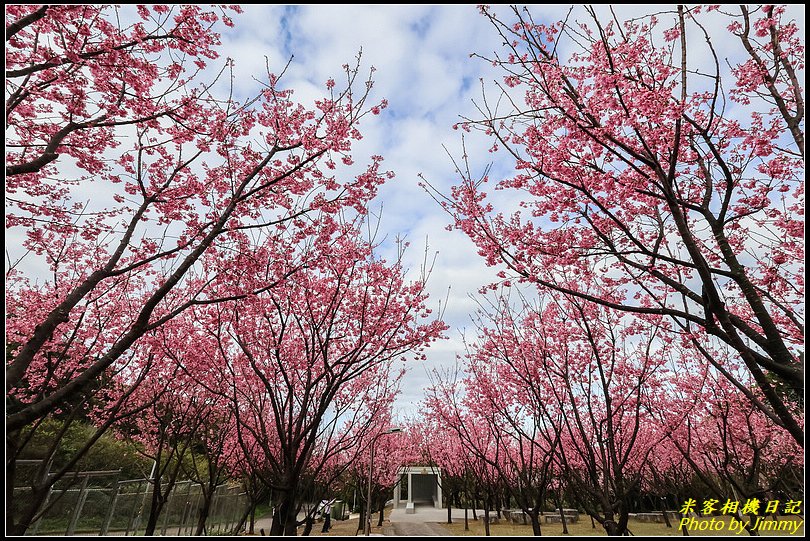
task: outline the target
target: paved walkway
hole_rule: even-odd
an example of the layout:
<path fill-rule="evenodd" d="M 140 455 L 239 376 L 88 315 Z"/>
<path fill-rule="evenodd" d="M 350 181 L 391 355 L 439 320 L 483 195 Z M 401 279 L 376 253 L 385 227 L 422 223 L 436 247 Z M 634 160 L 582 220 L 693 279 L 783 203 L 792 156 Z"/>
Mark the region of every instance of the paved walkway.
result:
<path fill-rule="evenodd" d="M 391 510 L 385 517 L 391 522 L 384 529 L 384 535 L 409 537 L 422 536 L 448 536 L 452 533 L 443 525 L 447 520 L 447 510 L 434 508 L 429 506 L 417 506 L 414 514 L 406 514 L 404 504 L 400 508 Z M 256 520 L 255 529 L 256 534 L 260 533 L 260 528 L 264 529 L 266 535 L 269 534 L 271 523 L 270 515 Z M 453 508 L 452 513 L 453 522 L 464 520 L 464 510 Z M 357 515 L 352 515 L 352 520 L 357 521 Z M 472 515 L 470 511 L 468 519 L 472 520 Z M 479 516 L 483 512 L 479 510 Z M 303 514 L 299 518 L 303 519 Z"/>
<path fill-rule="evenodd" d="M 399 522 L 397 523 L 392 523 L 385 533 L 386 536 L 405 536 L 409 537 L 418 536 L 449 536 L 450 532 L 447 528 L 435 523 Z"/>
<path fill-rule="evenodd" d="M 414 514 L 406 514 L 404 505 L 397 509 L 392 509 L 389 517 L 391 524 L 385 531 L 385 535 L 404 536 L 448 536 L 452 533 L 440 523 L 447 522 L 447 509 L 437 509 L 427 506 L 417 506 Z M 464 514 L 464 509 L 452 509 L 452 517 L 454 521 L 463 520 Z M 472 513 L 469 518 L 472 519 Z"/>

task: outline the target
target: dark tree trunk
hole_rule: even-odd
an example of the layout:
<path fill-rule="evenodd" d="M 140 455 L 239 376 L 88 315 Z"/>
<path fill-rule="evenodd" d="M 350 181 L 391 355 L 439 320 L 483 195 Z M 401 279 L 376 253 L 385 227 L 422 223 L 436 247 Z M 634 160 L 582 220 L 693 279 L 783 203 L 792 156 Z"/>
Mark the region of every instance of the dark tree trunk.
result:
<path fill-rule="evenodd" d="M 685 528 L 680 528 L 684 536 L 689 536 L 688 528 L 684 527 Z M 684 514 L 681 514 L 682 519 L 684 518 L 688 518 L 688 514 L 686 513 L 682 513 Z"/>
<path fill-rule="evenodd" d="M 625 503 L 621 503 L 619 509 L 619 519 L 617 525 L 617 535 L 628 535 L 629 508 Z"/>
<path fill-rule="evenodd" d="M 14 519 L 15 514 L 14 509 L 15 504 L 14 493 L 14 484 L 16 464 L 16 460 L 13 458 L 16 451 L 16 446 L 12 443 L 19 435 L 19 431 L 10 432 L 6 437 L 6 474 L 5 478 L 6 482 L 5 502 L 6 506 L 6 533 L 15 536 L 23 535 L 27 526 L 22 531 L 18 531 L 19 525 L 15 524 Z"/>
<path fill-rule="evenodd" d="M 199 511 L 199 514 L 195 536 L 202 536 L 205 532 L 205 527 L 210 511 L 213 498 L 213 490 L 209 485 L 203 492 L 203 499 L 202 506 Z"/>
<path fill-rule="evenodd" d="M 305 524 L 304 529 L 302 532 L 302 536 L 309 536 L 311 533 L 314 526 L 315 521 L 314 516 L 308 514 L 305 519 Z"/>
<path fill-rule="evenodd" d="M 160 485 L 160 480 L 158 477 L 154 482 L 150 504 L 150 508 L 144 535 L 147 536 L 153 536 L 156 528 L 160 513 L 165 502 Z"/>
<path fill-rule="evenodd" d="M 604 520 L 603 526 L 608 536 L 616 536 L 620 535 L 618 525 L 615 521 L 611 520 Z"/>
<path fill-rule="evenodd" d="M 465 506 L 464 513 L 464 527 L 465 531 L 469 531 L 468 509 L 468 507 Z"/>
<path fill-rule="evenodd" d="M 556 504 L 560 514 L 563 531 L 562 534 L 568 534 L 567 522 L 563 508 L 563 504 L 561 499 L 557 494 L 556 500 Z M 593 525 L 593 517 L 591 517 L 592 523 Z"/>
<path fill-rule="evenodd" d="M 490 508 L 489 500 L 485 498 L 484 503 L 484 512 L 483 516 L 485 531 L 485 536 L 491 536 L 490 530 L 489 517 Z"/>
<path fill-rule="evenodd" d="M 293 519 L 286 522 L 285 526 L 284 535 L 287 536 L 297 536 L 297 522 L 293 516 Z"/>
<path fill-rule="evenodd" d="M 270 535 L 297 535 L 297 522 L 295 502 L 296 499 L 293 491 L 282 493 L 278 504 L 276 507 L 271 528 Z"/>
<path fill-rule="evenodd" d="M 384 520 L 385 500 L 381 499 L 379 511 L 379 518 L 377 526 L 382 528 Z"/>
<path fill-rule="evenodd" d="M 357 531 L 364 531 L 365 529 L 365 507 L 363 502 L 361 499 L 360 506 L 359 521 Z"/>
<path fill-rule="evenodd" d="M 539 510 L 534 510 L 533 512 L 527 513 L 529 515 L 534 536 L 542 536 L 539 514 Z"/>
<path fill-rule="evenodd" d="M 291 496 L 291 492 L 280 492 L 278 503 L 273 514 L 273 523 L 270 527 L 270 535 L 288 535 L 289 525 L 291 521 L 295 529 L 295 514 L 294 510 L 295 504 L 295 498 Z"/>
<path fill-rule="evenodd" d="M 660 500 L 661 504 L 661 509 L 665 523 L 668 528 L 672 528 L 672 525 L 668 516 L 666 509 L 667 505 L 666 504 L 665 498 L 662 497 Z"/>
<path fill-rule="evenodd" d="M 17 449 L 10 441 L 13 435 L 9 433 L 6 440 L 7 449 L 6 500 L 6 535 L 23 536 L 32 523 L 49 492 L 49 488 L 38 482 L 28 498 L 14 498 L 14 491 L 16 468 L 16 460 L 12 458 Z M 15 431 L 13 437 L 19 437 L 19 431 Z M 47 477 L 47 470 L 40 471 Z"/>

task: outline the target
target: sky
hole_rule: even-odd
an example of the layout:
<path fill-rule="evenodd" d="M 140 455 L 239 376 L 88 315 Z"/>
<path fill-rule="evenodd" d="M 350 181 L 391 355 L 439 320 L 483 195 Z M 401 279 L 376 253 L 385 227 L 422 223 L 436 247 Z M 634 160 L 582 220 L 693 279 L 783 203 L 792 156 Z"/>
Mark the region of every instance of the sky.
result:
<path fill-rule="evenodd" d="M 284 6 L 244 5 L 244 13 L 233 18 L 237 26 L 223 33 L 221 54 L 235 59 L 236 92 L 252 96 L 266 64 L 277 73 L 292 59 L 285 73 L 286 86 L 295 89 L 296 97 L 304 103 L 322 95 L 324 82 L 331 77 L 340 80 L 342 64 L 352 64 L 360 51 L 362 69 L 375 68 L 372 101 L 387 99 L 390 107 L 361 126 L 364 138 L 352 152 L 358 167 L 369 162 L 368 157 L 376 153 L 385 157 L 385 166 L 397 175 L 385 184 L 372 204 L 372 212 L 380 214 L 380 235 L 387 237 L 383 249 L 392 249 L 395 237 L 406 237 L 411 244 L 406 258 L 415 279 L 425 256 L 436 259 L 428 283 L 432 308 L 441 309 L 444 321 L 450 326 L 446 339 L 429 348 L 426 363 L 410 363 L 394 410 L 398 415 L 415 415 L 433 369 L 452 370 L 464 348 L 462 336 L 474 337 L 475 330 L 471 319 L 481 287 L 497 280 L 496 269 L 487 268 L 470 240 L 460 231 L 447 231 L 451 219 L 420 185 L 420 175 L 445 195 L 459 180 L 452 161 L 461 155 L 462 135 L 452 127 L 463 117 L 481 118 L 474 105 L 501 75 L 488 62 L 470 56 L 472 52 L 487 56 L 501 48 L 501 40 L 493 27 L 475 6 L 328 6 L 324 5 Z M 507 156 L 488 152 L 492 142 L 480 134 L 467 134 L 464 141 L 474 177 L 491 165 L 494 178 L 503 178 L 512 172 L 512 162 Z M 570 5 L 532 7 L 536 22 L 551 22 L 566 18 Z M 647 13 L 672 10 L 673 6 L 619 6 L 614 9 L 621 20 Z M 733 56 L 739 42 L 714 42 L 721 56 Z M 699 65 L 703 60 L 699 48 L 690 48 L 690 65 Z M 793 6 L 790 13 L 804 27 L 804 8 Z M 573 21 L 586 17 L 581 8 L 574 8 Z M 607 16 L 610 7 L 601 5 L 595 9 Z M 691 36 L 691 43 L 700 43 L 703 36 Z M 507 16 L 504 5 L 492 9 Z"/>
<path fill-rule="evenodd" d="M 404 417 L 416 414 L 433 368 L 454 368 L 456 355 L 464 350 L 460 332 L 471 327 L 470 314 L 477 308 L 473 297 L 481 287 L 495 280 L 495 270 L 486 268 L 471 241 L 460 232 L 445 230 L 452 220 L 419 184 L 421 175 L 444 194 L 458 181 L 451 157 L 461 155 L 461 134 L 452 127 L 463 116 L 476 117 L 473 100 L 481 97 L 481 80 L 492 81 L 498 76 L 489 63 L 469 56 L 474 52 L 489 54 L 501 44 L 489 22 L 471 6 L 245 6 L 243 14 L 234 17 L 235 28 L 223 33 L 221 53 L 236 60 L 236 90 L 248 95 L 257 87 L 253 78 L 265 73 L 265 55 L 271 70 L 278 73 L 292 56 L 292 61 L 283 78 L 302 102 L 320 95 L 327 78 L 339 79 L 342 64 L 351 64 L 362 49 L 361 70 L 375 68 L 372 101 L 387 99 L 390 107 L 361 125 L 364 138 L 352 152 L 358 166 L 369 162 L 368 157 L 377 153 L 385 158 L 384 166 L 397 174 L 385 184 L 371 206 L 373 214 L 381 213 L 380 236 L 388 237 L 383 249 L 391 249 L 397 236 L 406 238 L 411 244 L 405 256 L 412 277 L 416 279 L 425 256 L 434 263 L 428 282 L 431 309 L 442 310 L 444 320 L 450 327 L 446 338 L 427 350 L 427 362 L 409 362 L 394 412 Z M 496 158 L 487 151 L 491 143 L 484 137 L 468 137 L 466 143 L 471 162 L 480 171 Z M 511 166 L 503 159 L 500 167 L 507 172 Z"/>

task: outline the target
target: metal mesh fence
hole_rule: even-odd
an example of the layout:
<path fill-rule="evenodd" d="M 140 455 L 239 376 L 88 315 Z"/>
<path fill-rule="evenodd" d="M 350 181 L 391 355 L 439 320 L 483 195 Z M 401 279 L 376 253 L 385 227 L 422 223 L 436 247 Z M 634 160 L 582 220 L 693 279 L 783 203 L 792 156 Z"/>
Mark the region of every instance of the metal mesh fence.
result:
<path fill-rule="evenodd" d="M 118 472 L 79 472 L 68 476 L 54 484 L 41 508 L 41 516 L 28 528 L 27 535 L 142 535 L 145 531 L 151 501 L 153 485 L 147 479 L 118 480 Z M 193 535 L 197 528 L 204 499 L 201 486 L 191 481 L 180 481 L 173 487 L 157 520 L 156 535 Z M 214 492 L 208 517 L 205 523 L 205 532 L 209 535 L 233 534 L 249 503 L 247 496 L 240 487 L 221 485 Z M 31 487 L 15 487 L 15 500 L 25 498 Z"/>

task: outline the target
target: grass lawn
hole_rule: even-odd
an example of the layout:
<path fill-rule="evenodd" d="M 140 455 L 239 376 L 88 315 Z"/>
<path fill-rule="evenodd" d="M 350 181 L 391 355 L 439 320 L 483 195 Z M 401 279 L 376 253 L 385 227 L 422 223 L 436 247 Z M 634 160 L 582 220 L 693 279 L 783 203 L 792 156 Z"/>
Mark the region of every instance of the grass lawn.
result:
<path fill-rule="evenodd" d="M 630 519 L 628 527 L 634 536 L 679 536 L 683 533 L 678 529 L 678 523 L 673 523 L 673 528 L 667 528 L 665 524 L 640 522 Z M 530 525 L 518 525 L 501 521 L 490 526 L 492 536 L 532 536 L 532 529 Z M 469 520 L 470 531 L 464 531 L 464 521 L 455 519 L 453 524 L 440 523 L 456 536 L 475 535 L 484 535 L 484 527 L 483 520 Z M 604 530 L 597 522 L 596 529 L 592 528 L 590 518 L 582 515 L 579 522 L 568 524 L 569 534 L 575 536 L 606 535 Z M 697 530 L 690 528 L 690 535 L 750 535 L 743 528 L 743 533 L 739 534 L 737 530 L 729 531 L 730 517 L 719 517 L 715 520 L 716 530 Z M 557 523 L 541 524 L 542 536 L 562 536 L 562 525 Z M 792 525 L 796 522 L 802 522 L 795 535 L 804 536 L 803 518 L 799 517 L 779 518 L 778 524 L 788 522 Z M 759 533 L 763 535 L 791 535 L 793 528 L 783 531 L 763 530 Z M 710 518 L 696 519 L 699 529 L 701 523 L 710 523 Z M 770 525 L 770 517 L 766 522 Z"/>

